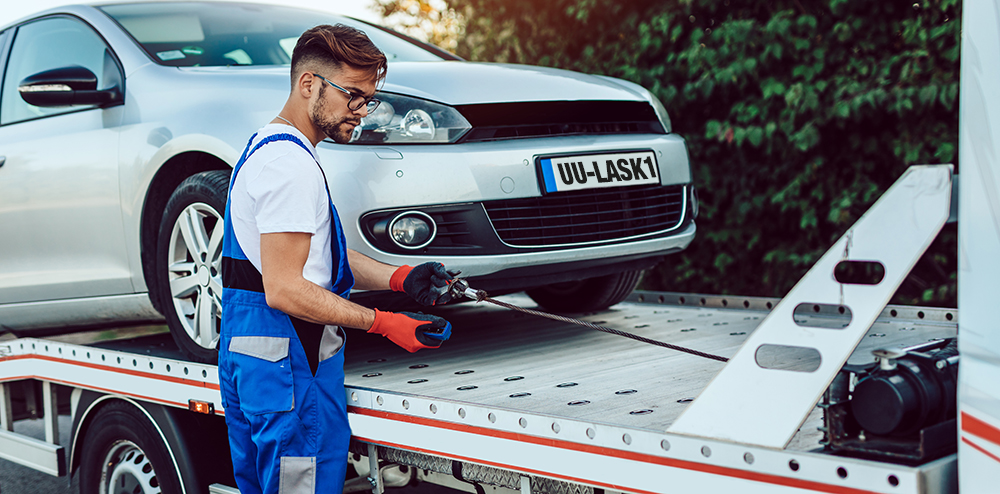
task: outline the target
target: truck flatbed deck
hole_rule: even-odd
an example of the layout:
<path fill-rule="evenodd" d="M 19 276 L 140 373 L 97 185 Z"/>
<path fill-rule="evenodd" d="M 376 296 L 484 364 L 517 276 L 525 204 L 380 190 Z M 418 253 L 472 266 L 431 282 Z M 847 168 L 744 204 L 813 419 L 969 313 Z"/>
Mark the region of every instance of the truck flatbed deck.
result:
<path fill-rule="evenodd" d="M 505 488 L 549 492 L 606 490 L 636 492 L 663 492 L 660 479 L 669 477 L 678 488 L 695 488 L 708 477 L 729 479 L 740 492 L 773 492 L 777 486 L 823 492 L 938 492 L 948 487 L 954 477 L 955 455 L 916 468 L 833 456 L 821 452 L 821 413 L 818 407 L 785 450 L 777 450 L 674 434 L 665 431 L 725 364 L 569 324 L 555 322 L 472 301 L 434 310 L 454 324 L 455 334 L 442 349 L 408 354 L 379 336 L 348 332 L 346 390 L 353 433 L 368 457 L 419 468 L 423 479 L 453 484 L 456 464 L 464 479 Z M 30 379 L 175 407 L 186 407 L 190 398 L 214 404 L 214 415 L 223 416 L 216 367 L 177 360 L 167 334 L 82 345 L 30 338 L 1 342 L 0 374 L 7 381 Z M 628 301 L 603 312 L 581 315 L 581 319 L 726 357 L 733 355 L 779 300 L 774 299 L 635 292 Z M 896 347 L 957 334 L 957 312 L 953 310 L 889 306 L 848 361 L 853 364 L 872 362 L 872 349 Z M 21 441 L 38 453 L 29 465 L 54 474 L 63 473 L 64 454 L 54 445 L 0 431 L 0 441 Z M 839 315 L 823 311 L 800 317 L 836 327 Z M 509 295 L 502 300 L 529 308 L 534 305 L 524 295 Z"/>
<path fill-rule="evenodd" d="M 351 333 L 345 369 L 347 386 L 372 390 L 442 399 L 652 431 L 664 432 L 725 364 L 569 324 L 555 322 L 482 303 L 471 302 L 438 311 L 456 327 L 454 335 L 442 349 L 409 354 L 389 344 L 381 344 L 366 335 L 365 345 L 356 345 L 358 336 Z M 581 316 L 582 320 L 639 334 L 646 337 L 728 357 L 734 354 L 779 299 L 738 297 L 708 297 L 671 293 L 637 292 L 626 302 L 605 311 Z M 848 364 L 872 363 L 872 350 L 957 335 L 957 311 L 894 306 L 887 309 L 849 359 Z M 527 308 L 538 307 L 525 295 L 502 296 L 504 301 Z M 796 440 L 796 448 L 813 449 L 819 444 Z M 833 313 L 802 316 L 838 321 Z"/>
<path fill-rule="evenodd" d="M 362 442 L 383 446 L 377 452 L 395 461 L 442 473 L 448 471 L 441 457 L 479 466 L 464 477 L 517 490 L 517 472 L 530 473 L 530 491 L 571 492 L 579 485 L 631 492 L 663 492 L 663 478 L 680 490 L 695 489 L 710 476 L 730 479 L 732 492 L 775 492 L 780 487 L 825 492 L 944 492 L 954 484 L 955 455 L 916 468 L 838 457 L 821 452 L 822 411 L 817 407 L 784 450 L 739 445 L 664 432 L 722 367 L 722 363 L 567 324 L 562 324 L 490 306 L 465 304 L 438 311 L 455 325 L 456 335 L 439 351 L 408 354 L 386 344 L 357 345 L 356 335 L 345 366 L 353 433 Z M 636 292 L 627 302 L 600 313 L 584 315 L 585 320 L 723 356 L 733 355 L 778 301 L 770 299 Z M 870 330 L 848 362 L 852 364 L 871 363 L 873 349 L 901 347 L 926 340 L 956 336 L 957 312 L 953 310 L 889 306 Z M 825 310 L 796 317 L 837 328 L 842 318 Z M 527 296 L 504 296 L 508 303 L 532 306 Z M 739 420 L 741 410 L 733 409 L 733 420 Z"/>

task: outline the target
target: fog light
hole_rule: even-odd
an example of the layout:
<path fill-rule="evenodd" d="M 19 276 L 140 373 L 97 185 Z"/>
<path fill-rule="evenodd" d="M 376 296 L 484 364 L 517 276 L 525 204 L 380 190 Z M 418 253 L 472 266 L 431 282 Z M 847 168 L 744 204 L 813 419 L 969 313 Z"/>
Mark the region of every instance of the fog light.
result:
<path fill-rule="evenodd" d="M 430 216 L 418 211 L 409 211 L 398 215 L 391 221 L 388 229 L 390 237 L 396 245 L 406 249 L 419 249 L 431 244 L 436 234 L 436 224 Z"/>
<path fill-rule="evenodd" d="M 689 186 L 689 197 L 690 209 L 691 213 L 690 216 L 692 220 L 696 219 L 698 215 L 699 211 L 699 204 L 697 190 L 693 184 Z"/>

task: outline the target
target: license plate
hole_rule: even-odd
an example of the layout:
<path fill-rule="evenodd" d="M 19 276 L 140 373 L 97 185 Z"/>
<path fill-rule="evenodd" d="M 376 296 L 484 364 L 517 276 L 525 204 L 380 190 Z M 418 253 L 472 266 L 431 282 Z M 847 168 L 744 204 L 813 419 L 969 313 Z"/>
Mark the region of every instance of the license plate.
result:
<path fill-rule="evenodd" d="M 642 151 L 556 157 L 546 157 L 539 160 L 544 186 L 546 193 L 586 189 L 659 184 L 658 168 L 653 151 Z"/>

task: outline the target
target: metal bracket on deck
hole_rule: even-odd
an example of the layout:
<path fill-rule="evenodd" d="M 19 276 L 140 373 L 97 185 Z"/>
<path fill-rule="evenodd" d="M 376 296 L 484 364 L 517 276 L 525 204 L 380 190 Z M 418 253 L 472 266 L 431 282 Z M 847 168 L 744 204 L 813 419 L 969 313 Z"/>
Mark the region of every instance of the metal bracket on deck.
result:
<path fill-rule="evenodd" d="M 952 170 L 950 165 L 912 166 L 824 255 L 779 303 L 722 370 L 670 428 L 670 432 L 783 449 L 815 406 L 819 399 L 919 258 L 934 239 L 949 216 Z M 808 310 L 822 305 L 833 306 L 851 318 L 845 327 L 807 326 L 793 317 L 796 308 Z M 881 264 L 885 273 L 876 285 L 837 282 L 835 271 L 845 260 L 844 268 Z"/>

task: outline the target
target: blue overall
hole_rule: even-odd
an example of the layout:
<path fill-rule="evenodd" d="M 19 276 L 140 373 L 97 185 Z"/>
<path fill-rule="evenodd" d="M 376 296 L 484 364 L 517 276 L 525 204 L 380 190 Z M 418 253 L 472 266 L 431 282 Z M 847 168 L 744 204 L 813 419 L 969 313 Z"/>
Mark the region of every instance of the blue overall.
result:
<path fill-rule="evenodd" d="M 237 240 L 231 223 L 230 198 L 225 209 L 223 249 L 223 308 L 221 337 L 219 345 L 219 379 L 236 480 L 242 494 L 341 493 L 345 477 L 350 436 L 344 387 L 342 331 L 338 328 L 305 322 L 267 306 L 261 275 L 247 258 Z M 333 292 L 346 299 L 355 281 L 347 260 L 346 244 L 341 224 L 331 197 L 331 246 L 334 267 Z M 288 141 L 309 151 L 302 141 L 290 134 L 276 134 L 264 138 L 251 149 L 255 133 L 232 173 L 230 190 L 244 162 L 262 146 L 278 141 Z M 315 352 L 317 346 L 301 343 L 309 338 L 319 342 L 318 356 L 306 355 L 306 347 Z"/>

